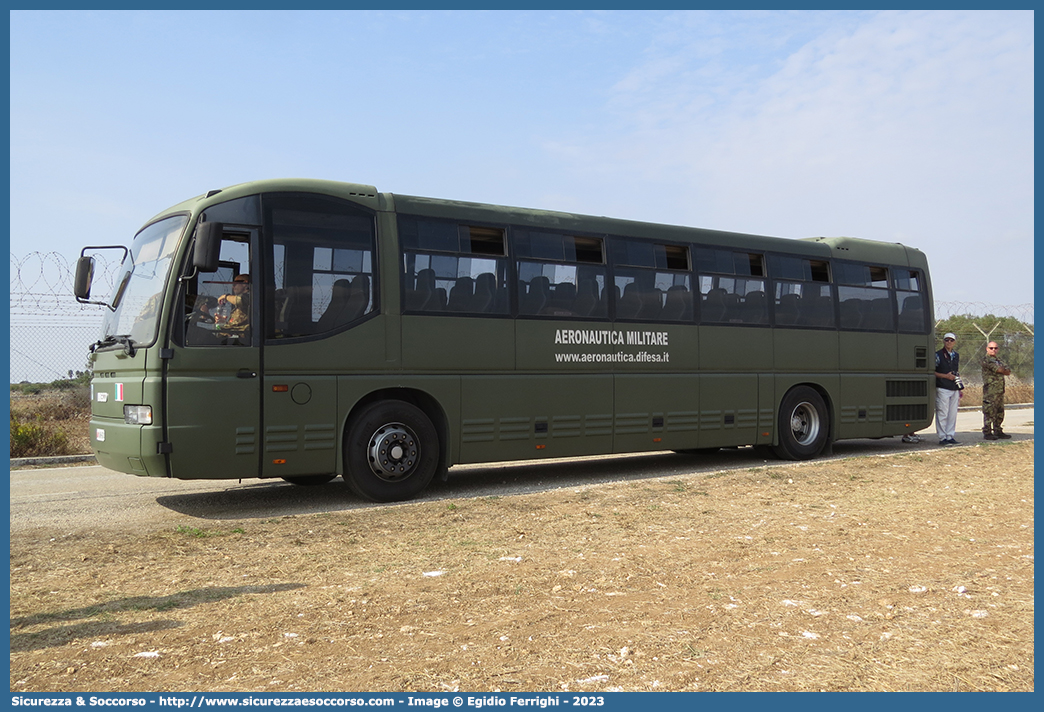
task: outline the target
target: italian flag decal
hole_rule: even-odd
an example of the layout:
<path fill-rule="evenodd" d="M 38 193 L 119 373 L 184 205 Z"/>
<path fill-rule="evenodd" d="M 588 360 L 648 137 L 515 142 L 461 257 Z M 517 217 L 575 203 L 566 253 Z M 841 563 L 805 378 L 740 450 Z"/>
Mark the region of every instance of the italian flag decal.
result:
<path fill-rule="evenodd" d="M 118 382 L 115 386 L 115 399 L 118 403 L 124 401 L 124 384 Z"/>

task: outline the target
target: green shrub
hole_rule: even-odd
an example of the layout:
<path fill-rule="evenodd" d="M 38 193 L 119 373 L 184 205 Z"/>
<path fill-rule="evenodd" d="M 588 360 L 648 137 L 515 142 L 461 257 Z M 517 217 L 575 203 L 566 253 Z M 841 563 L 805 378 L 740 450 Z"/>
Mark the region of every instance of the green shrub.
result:
<path fill-rule="evenodd" d="M 33 421 L 22 421 L 15 413 L 10 414 L 10 458 L 52 456 L 70 454 L 69 439 L 65 432 L 53 424 L 46 422 L 39 418 Z"/>

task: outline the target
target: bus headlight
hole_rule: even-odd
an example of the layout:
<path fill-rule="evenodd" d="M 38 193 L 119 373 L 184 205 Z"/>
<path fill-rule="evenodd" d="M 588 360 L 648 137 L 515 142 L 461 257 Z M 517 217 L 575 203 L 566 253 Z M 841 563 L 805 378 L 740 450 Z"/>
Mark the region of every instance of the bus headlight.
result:
<path fill-rule="evenodd" d="M 124 405 L 124 419 L 127 424 L 138 425 L 149 425 L 153 422 L 151 406 L 145 405 Z"/>

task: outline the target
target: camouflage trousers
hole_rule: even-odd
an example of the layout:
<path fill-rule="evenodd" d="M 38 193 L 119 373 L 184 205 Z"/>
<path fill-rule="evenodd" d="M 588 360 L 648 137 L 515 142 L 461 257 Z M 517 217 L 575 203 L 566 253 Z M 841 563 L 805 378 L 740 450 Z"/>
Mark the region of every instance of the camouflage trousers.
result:
<path fill-rule="evenodd" d="M 1003 392 L 998 393 L 984 392 L 982 408 L 983 416 L 983 430 L 984 434 L 1000 432 L 1004 417 L 1004 396 Z"/>

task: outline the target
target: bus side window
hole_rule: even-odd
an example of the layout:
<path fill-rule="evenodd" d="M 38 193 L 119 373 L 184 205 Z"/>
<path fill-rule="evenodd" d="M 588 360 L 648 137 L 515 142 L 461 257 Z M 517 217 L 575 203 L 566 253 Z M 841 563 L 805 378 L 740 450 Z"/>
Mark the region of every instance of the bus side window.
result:
<path fill-rule="evenodd" d="M 765 275 L 764 256 L 760 254 L 712 248 L 696 248 L 696 258 L 700 296 L 700 321 L 704 323 L 726 323 L 768 325 L 768 300 L 765 290 Z"/>
<path fill-rule="evenodd" d="M 774 305 L 775 325 L 781 326 L 834 328 L 835 324 L 833 292 L 829 282 L 829 269 L 826 261 L 771 254 L 768 258 L 769 274 L 774 283 Z"/>
<path fill-rule="evenodd" d="M 512 232 L 517 257 L 518 293 L 518 312 L 520 316 L 555 318 L 608 318 L 608 302 L 606 293 L 607 277 L 603 239 L 599 237 L 579 236 L 543 231 L 517 229 Z"/>
<path fill-rule="evenodd" d="M 905 333 L 925 334 L 927 330 L 923 278 L 917 270 L 910 270 L 894 269 L 894 274 L 897 306 L 899 310 L 898 319 L 898 331 Z"/>
<path fill-rule="evenodd" d="M 616 315 L 618 319 L 646 321 L 691 321 L 693 317 L 693 297 L 688 246 L 681 245 L 666 245 L 630 239 L 613 239 L 614 281 L 620 295 L 616 301 Z"/>
<path fill-rule="evenodd" d="M 266 281 L 268 319 L 266 333 L 270 340 L 331 334 L 346 328 L 378 310 L 375 265 L 375 222 L 371 214 L 355 205 L 329 197 L 306 194 L 277 195 L 265 197 L 265 220 L 272 241 L 267 261 L 270 266 Z"/>
<path fill-rule="evenodd" d="M 458 315 L 508 315 L 506 238 L 503 228 L 481 226 L 459 225 L 454 222 L 400 215 L 399 231 L 402 254 L 402 310 L 408 313 L 452 313 Z"/>
<path fill-rule="evenodd" d="M 846 330 L 895 331 L 895 317 L 891 291 L 889 285 L 887 268 L 881 266 L 860 264 L 838 261 L 834 263 L 835 277 L 838 284 L 838 293 L 840 320 L 840 328 Z"/>

